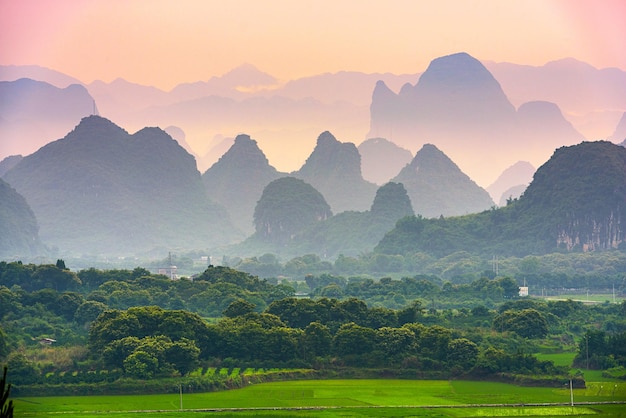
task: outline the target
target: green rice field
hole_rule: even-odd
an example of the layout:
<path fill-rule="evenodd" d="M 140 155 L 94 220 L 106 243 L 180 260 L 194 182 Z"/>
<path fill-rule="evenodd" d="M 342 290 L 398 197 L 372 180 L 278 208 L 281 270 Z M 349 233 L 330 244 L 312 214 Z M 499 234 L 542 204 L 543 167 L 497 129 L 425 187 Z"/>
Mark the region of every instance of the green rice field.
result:
<path fill-rule="evenodd" d="M 556 296 L 549 296 L 543 297 L 547 300 L 566 300 L 570 299 L 574 301 L 592 303 L 603 303 L 607 302 L 612 303 L 620 303 L 626 299 L 625 297 L 620 295 L 606 294 L 599 293 L 597 294 L 590 293 L 589 295 L 585 294 L 564 294 Z"/>
<path fill-rule="evenodd" d="M 177 393 L 157 395 L 42 397 L 14 398 L 15 417 L 44 417 L 55 416 L 71 418 L 111 415 L 118 418 L 191 416 L 196 417 L 223 416 L 244 417 L 258 416 L 363 417 L 387 417 L 422 416 L 445 417 L 514 416 L 585 416 L 589 415 L 626 416 L 626 404 L 569 406 L 570 394 L 567 384 L 562 388 L 521 387 L 504 383 L 459 381 L 369 380 L 302 380 L 258 384 L 235 390 L 205 393 L 183 393 L 181 411 L 181 396 Z M 574 402 L 626 402 L 626 382 L 604 382 L 591 384 L 585 389 L 574 389 Z"/>

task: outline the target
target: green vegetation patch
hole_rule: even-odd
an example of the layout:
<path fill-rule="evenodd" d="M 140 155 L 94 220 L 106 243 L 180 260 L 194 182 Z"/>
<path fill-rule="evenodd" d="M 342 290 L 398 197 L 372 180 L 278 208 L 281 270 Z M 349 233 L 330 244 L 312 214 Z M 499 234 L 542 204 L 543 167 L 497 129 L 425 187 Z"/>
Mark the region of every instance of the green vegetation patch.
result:
<path fill-rule="evenodd" d="M 450 416 L 527 416 L 533 414 L 519 415 L 516 410 L 532 411 L 531 407 L 502 407 L 444 408 L 449 405 L 560 403 L 568 403 L 570 399 L 569 388 L 521 387 L 503 383 L 468 381 L 357 380 L 321 380 L 308 381 L 275 382 L 249 386 L 242 389 L 205 393 L 183 393 L 183 408 L 187 410 L 247 408 L 340 408 L 343 413 L 346 407 L 354 407 L 367 416 L 384 416 L 382 410 L 406 407 L 433 406 L 431 411 Z M 104 413 L 111 411 L 121 412 L 140 411 L 177 411 L 180 407 L 180 394 L 157 395 L 15 398 L 16 413 L 32 416 L 46 416 L 52 413 L 64 412 L 64 417 L 82 413 Z M 574 402 L 593 401 L 626 401 L 626 383 L 606 382 L 574 390 Z M 566 408 L 555 407 L 551 412 L 543 407 L 537 407 L 536 416 L 563 415 Z M 577 415 L 592 413 L 592 409 L 575 407 Z M 413 411 L 416 416 L 424 416 L 421 411 Z M 366 407 L 372 407 L 372 411 L 365 412 Z"/>
<path fill-rule="evenodd" d="M 550 416 L 565 416 L 594 415 L 599 413 L 596 410 L 584 407 L 565 407 L 567 406 L 553 407 L 516 406 L 514 407 L 503 407 L 469 408 L 461 411 L 455 410 L 446 410 L 451 416 L 468 417 L 517 417 L 521 416 L 525 417 Z"/>

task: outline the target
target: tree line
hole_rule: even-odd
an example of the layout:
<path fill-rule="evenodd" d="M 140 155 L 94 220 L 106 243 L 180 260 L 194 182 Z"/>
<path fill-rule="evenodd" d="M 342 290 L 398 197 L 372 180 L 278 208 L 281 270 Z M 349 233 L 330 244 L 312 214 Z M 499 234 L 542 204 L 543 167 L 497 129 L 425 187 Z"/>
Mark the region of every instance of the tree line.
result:
<path fill-rule="evenodd" d="M 327 275 L 307 276 L 305 282 L 314 289 L 312 297 L 296 298 L 294 288 L 229 268 L 211 266 L 192 280 L 172 280 L 138 267 L 132 270 L 105 270 L 89 269 L 71 273 L 60 259 L 55 266 L 0 262 L 0 357 L 23 382 L 37 382 L 51 372 L 77 370 L 111 370 L 110 376 L 151 377 L 184 375 L 199 365 L 263 366 L 404 368 L 445 375 L 512 373 L 556 374 L 564 371 L 539 360 L 530 355 L 553 337 L 572 347 L 584 338 L 591 349 L 590 367 L 625 366 L 623 353 L 618 350 L 626 331 L 626 303 L 588 306 L 572 301 L 550 301 L 518 298 L 515 281 L 507 278 L 484 278 L 468 284 L 452 284 L 432 276 L 375 280 Z M 68 360 L 34 360 L 45 351 L 40 345 L 46 338 L 68 353 Z M 397 301 L 395 309 L 384 306 L 383 294 Z M 602 338 L 595 338 L 589 331 L 602 331 Z M 338 296 L 328 296 L 332 289 L 344 292 Z M 494 304 L 486 303 L 488 294 Z"/>

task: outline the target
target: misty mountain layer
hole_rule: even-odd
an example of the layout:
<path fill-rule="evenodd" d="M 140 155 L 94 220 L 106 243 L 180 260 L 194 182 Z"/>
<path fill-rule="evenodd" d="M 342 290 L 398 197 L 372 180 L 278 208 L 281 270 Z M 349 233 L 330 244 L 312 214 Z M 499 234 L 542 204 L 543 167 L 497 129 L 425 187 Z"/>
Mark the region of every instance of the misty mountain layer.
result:
<path fill-rule="evenodd" d="M 145 128 L 131 135 L 108 120 L 97 116 L 90 116 L 82 120 L 79 125 L 62 139 L 51 143 L 21 161 L 3 177 L 24 196 L 32 208 L 40 224 L 40 236 L 46 244 L 75 254 L 137 254 L 156 249 L 163 251 L 170 249 L 199 249 L 230 242 L 243 236 L 231 225 L 227 212 L 209 200 L 193 158 L 162 130 L 157 128 Z"/>
<path fill-rule="evenodd" d="M 474 182 L 459 169 L 457 165 L 435 146 L 431 144 L 425 144 L 417 153 L 410 164 L 406 165 L 392 181 L 403 184 L 407 191 L 412 203 L 415 213 L 426 217 L 451 216 L 479 212 L 487 209 L 494 205 L 488 193 Z"/>
<path fill-rule="evenodd" d="M 370 137 L 384 137 L 403 147 L 414 150 L 426 143 L 434 144 L 445 152 L 474 179 L 485 185 L 485 179 L 478 176 L 488 166 L 503 170 L 513 154 L 516 160 L 546 161 L 551 151 L 559 146 L 575 144 L 584 138 L 563 116 L 557 105 L 547 102 L 531 102 L 521 105 L 517 110 L 510 102 L 498 82 L 482 63 L 464 52 L 434 59 L 415 85 L 405 84 L 397 95 L 382 82 L 378 82 L 374 90 L 370 111 Z"/>
<path fill-rule="evenodd" d="M 0 179 L 0 232 L 0 256 L 5 257 L 38 255 L 45 252 L 44 248 L 39 238 L 37 221 L 33 212 L 24 198 L 6 182 Z"/>
<path fill-rule="evenodd" d="M 436 219 L 428 219 L 417 217 L 403 219 L 378 245 L 377 251 L 390 254 L 406 254 L 410 252 L 421 251 L 438 256 L 444 256 L 457 251 L 466 251 L 485 255 L 496 254 L 522 256 L 560 251 L 597 251 L 624 248 L 626 237 L 626 148 L 605 141 L 585 142 L 574 146 L 558 148 L 548 162 L 538 169 L 532 182 L 522 196 L 505 207 L 466 216 Z"/>
<path fill-rule="evenodd" d="M 261 197 L 264 188 L 270 183 L 280 177 L 288 176 L 286 173 L 281 173 L 271 166 L 263 153 L 258 147 L 256 142 L 247 135 L 238 135 L 232 147 L 213 165 L 201 176 L 211 199 L 226 207 L 234 224 L 249 235 L 254 231 L 253 215 L 255 206 Z"/>
<path fill-rule="evenodd" d="M 361 174 L 361 157 L 355 145 L 351 143 L 340 143 L 330 132 L 326 131 L 319 135 L 316 147 L 301 168 L 292 175 L 305 181 L 317 189 L 324 197 L 331 207 L 333 212 L 337 213 L 349 210 L 366 210 L 372 202 L 377 188 L 375 184 L 365 181 Z"/>

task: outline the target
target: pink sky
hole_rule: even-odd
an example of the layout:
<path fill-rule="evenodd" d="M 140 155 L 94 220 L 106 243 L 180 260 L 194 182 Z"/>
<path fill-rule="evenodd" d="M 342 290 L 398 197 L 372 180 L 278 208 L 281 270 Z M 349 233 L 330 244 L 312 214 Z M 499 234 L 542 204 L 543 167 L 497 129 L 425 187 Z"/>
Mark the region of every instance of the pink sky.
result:
<path fill-rule="evenodd" d="M 248 62 L 283 80 L 342 70 L 369 72 L 413 73 L 423 71 L 433 58 L 464 50 L 479 59 L 535 65 L 570 56 L 598 67 L 626 67 L 626 0 L 487 0 L 439 1 L 397 0 L 378 1 L 362 0 L 228 0 L 176 0 L 138 0 L 132 1 L 110 0 L 0 0 L 0 64 L 39 65 L 57 70 L 87 82 L 97 79 L 109 82 L 118 77 L 134 82 L 171 90 L 178 83 L 209 79 Z"/>

